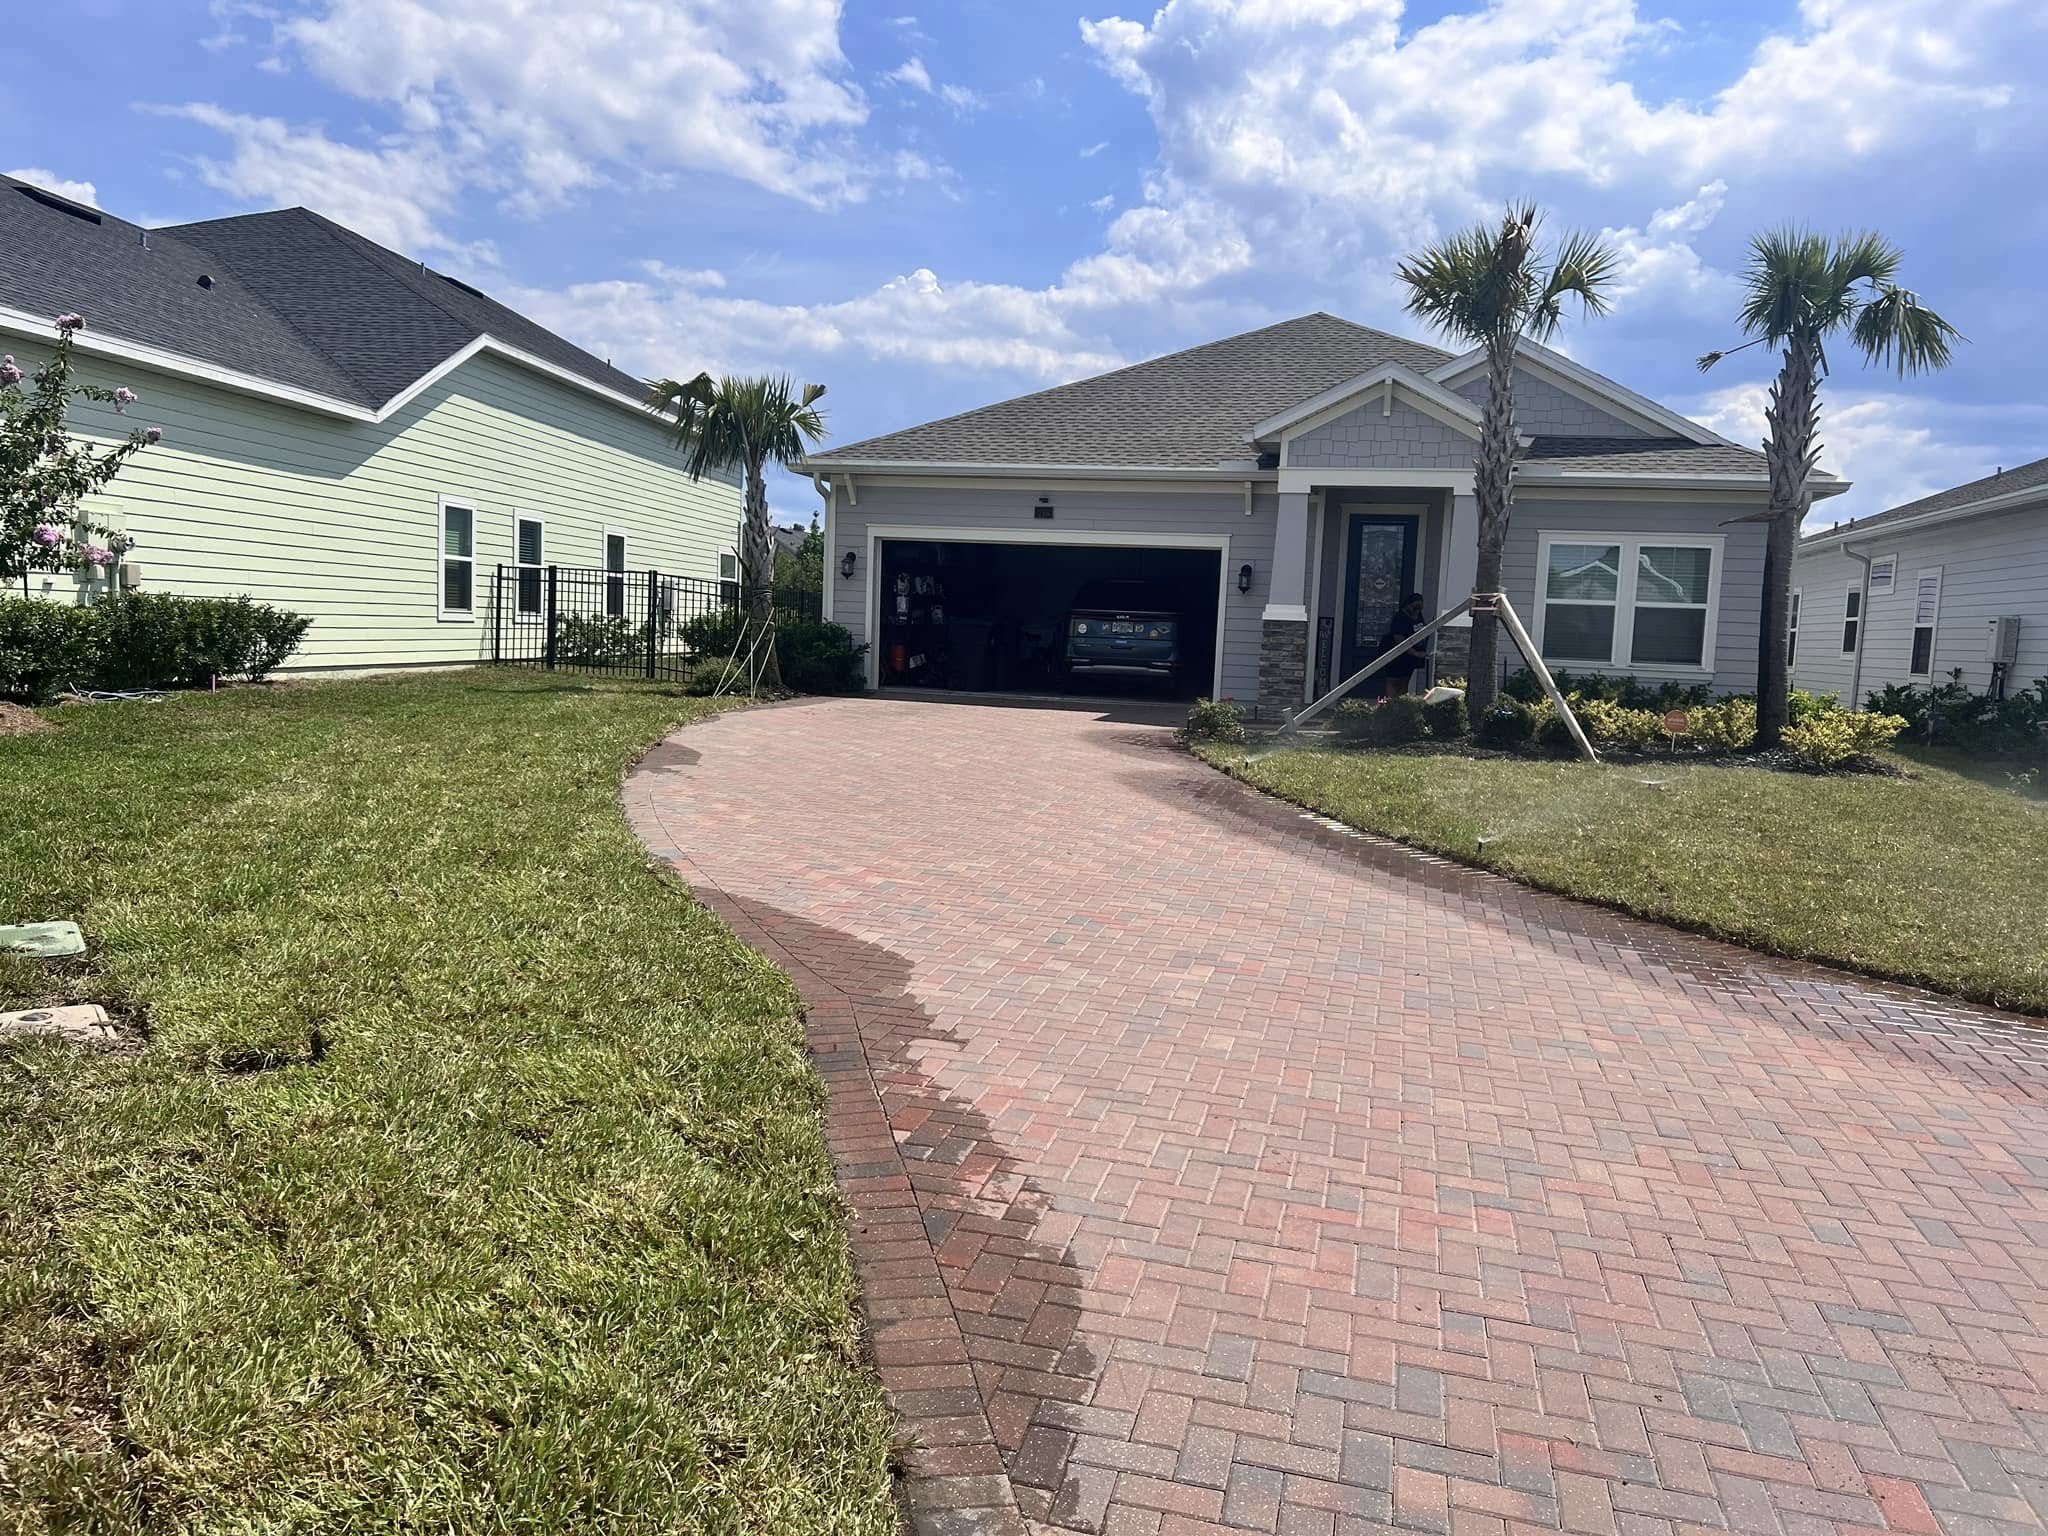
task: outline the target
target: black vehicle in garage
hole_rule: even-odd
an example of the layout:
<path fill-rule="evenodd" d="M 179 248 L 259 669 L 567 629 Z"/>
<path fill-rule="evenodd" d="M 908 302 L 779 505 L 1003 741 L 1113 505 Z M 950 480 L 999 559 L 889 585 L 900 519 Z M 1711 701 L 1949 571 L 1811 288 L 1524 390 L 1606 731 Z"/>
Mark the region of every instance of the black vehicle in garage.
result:
<path fill-rule="evenodd" d="M 1070 681 L 1101 674 L 1153 676 L 1169 680 L 1180 674 L 1182 618 L 1160 586 L 1140 580 L 1094 580 L 1080 587 L 1066 625 L 1065 661 Z"/>

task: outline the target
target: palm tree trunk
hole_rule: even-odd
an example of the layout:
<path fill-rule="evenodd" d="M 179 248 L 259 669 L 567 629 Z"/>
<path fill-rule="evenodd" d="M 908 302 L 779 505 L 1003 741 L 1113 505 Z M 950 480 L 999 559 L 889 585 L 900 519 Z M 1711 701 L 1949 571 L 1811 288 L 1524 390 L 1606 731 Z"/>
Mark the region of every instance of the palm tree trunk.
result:
<path fill-rule="evenodd" d="M 1789 670 L 1787 640 L 1792 572 L 1800 526 L 1811 504 L 1810 476 L 1818 456 L 1820 350 L 1817 337 L 1799 331 L 1787 342 L 1779 375 L 1772 385 L 1766 411 L 1767 432 L 1764 445 L 1770 482 L 1765 570 L 1760 606 L 1757 746 L 1767 749 L 1779 746 L 1789 717 Z"/>
<path fill-rule="evenodd" d="M 1516 443 L 1512 383 L 1516 349 L 1512 337 L 1489 345 L 1487 395 L 1482 414 L 1482 432 L 1475 467 L 1478 554 L 1473 591 L 1491 593 L 1501 589 L 1504 542 L 1512 510 L 1512 483 Z M 1468 676 L 1467 711 L 1475 729 L 1497 698 L 1499 621 L 1493 613 L 1473 613 Z"/>
<path fill-rule="evenodd" d="M 760 681 L 763 688 L 779 692 L 782 684 L 774 622 L 774 548 L 762 462 L 756 458 L 746 464 L 742 558 L 750 597 L 749 646 L 760 645 L 763 651 Z"/>

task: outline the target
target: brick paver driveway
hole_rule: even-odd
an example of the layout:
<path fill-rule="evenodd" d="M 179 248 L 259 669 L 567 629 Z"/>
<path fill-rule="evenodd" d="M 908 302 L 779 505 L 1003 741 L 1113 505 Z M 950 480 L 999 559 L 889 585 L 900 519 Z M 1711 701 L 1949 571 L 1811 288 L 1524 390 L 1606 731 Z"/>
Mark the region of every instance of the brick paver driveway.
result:
<path fill-rule="evenodd" d="M 1181 756 L 1164 727 L 1068 711 L 853 699 L 749 712 L 687 729 L 636 773 L 627 796 L 640 831 L 805 988 L 883 1381 L 921 1439 L 908 1487 L 921 1530 L 1428 1532 L 2004 1532 L 2044 1528 L 2048 1472 L 2048 1032 L 1911 993 L 1770 961 L 1558 901 L 1322 826 Z"/>

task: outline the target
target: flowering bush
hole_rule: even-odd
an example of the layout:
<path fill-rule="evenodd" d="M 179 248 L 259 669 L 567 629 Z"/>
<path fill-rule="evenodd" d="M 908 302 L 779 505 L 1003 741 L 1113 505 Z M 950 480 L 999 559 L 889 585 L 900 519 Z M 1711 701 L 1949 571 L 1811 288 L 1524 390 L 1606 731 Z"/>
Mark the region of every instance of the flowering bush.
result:
<path fill-rule="evenodd" d="M 115 563 L 131 544 L 123 535 L 82 520 L 78 507 L 83 498 L 111 482 L 127 459 L 163 436 L 157 427 L 138 429 L 116 446 L 103 450 L 69 436 L 65 420 L 72 401 L 80 399 L 111 405 L 120 413 L 139 398 L 133 390 L 72 382 L 73 339 L 86 322 L 77 314 L 65 314 L 56 320 L 57 341 L 52 358 L 30 376 L 11 355 L 0 358 L 0 582 L 14 584 L 29 572 L 98 569 Z"/>

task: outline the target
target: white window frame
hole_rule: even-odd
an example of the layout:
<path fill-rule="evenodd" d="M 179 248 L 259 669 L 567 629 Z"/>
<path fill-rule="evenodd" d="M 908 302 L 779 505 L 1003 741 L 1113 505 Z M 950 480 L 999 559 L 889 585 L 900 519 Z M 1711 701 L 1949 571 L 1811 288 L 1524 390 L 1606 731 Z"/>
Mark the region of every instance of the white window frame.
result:
<path fill-rule="evenodd" d="M 547 562 L 547 530 L 545 517 L 537 513 L 515 510 L 513 514 L 512 551 L 514 573 L 514 621 L 524 623 L 545 623 L 545 574 Z M 519 537 L 521 524 L 530 522 L 539 527 L 541 535 L 541 561 L 530 564 L 522 560 Z M 521 573 L 530 569 L 539 572 L 541 593 L 536 609 L 529 613 L 520 607 Z"/>
<path fill-rule="evenodd" d="M 1561 668 L 1625 673 L 1652 678 L 1705 679 L 1714 675 L 1726 538 L 1719 534 L 1552 530 L 1539 532 L 1534 585 L 1535 610 L 1532 637 L 1539 655 L 1543 652 L 1548 607 L 1547 578 L 1551 546 L 1561 544 L 1620 546 L 1620 569 L 1614 606 L 1616 611 L 1612 648 L 1608 662 L 1560 658 L 1553 664 Z M 1663 548 L 1700 548 L 1710 552 L 1710 565 L 1700 665 L 1631 662 L 1640 548 L 1645 546 Z M 1695 605 L 1650 604 L 1646 607 L 1690 608 Z"/>
<path fill-rule="evenodd" d="M 1867 596 L 1887 595 L 1895 589 L 1898 556 L 1894 554 L 1872 559 L 1869 566 L 1867 585 Z"/>
<path fill-rule="evenodd" d="M 1915 573 L 1913 621 L 1909 631 L 1908 677 L 1930 680 L 1934 674 L 1944 567 L 1936 566 Z M 1928 662 L 1926 670 L 1912 671 L 1912 654 L 1917 645 L 1917 636 L 1921 629 L 1929 630 Z M 1920 595 L 1922 586 L 1930 580 L 1934 583 L 1933 607 L 1930 619 L 1923 624 L 1920 619 Z"/>
<path fill-rule="evenodd" d="M 606 527 L 601 530 L 600 553 L 604 600 L 607 617 L 624 617 L 626 612 L 627 573 L 630 569 L 630 536 L 626 530 L 614 527 Z M 616 573 L 609 566 L 609 545 L 614 538 L 621 544 L 621 565 Z M 611 594 L 615 580 L 619 594 L 617 614 L 611 612 Z"/>
<path fill-rule="evenodd" d="M 474 623 L 476 616 L 476 554 L 479 516 L 476 503 L 468 498 L 444 496 L 438 498 L 435 576 L 437 620 L 444 623 Z M 446 568 L 451 560 L 462 560 L 468 565 L 470 574 L 470 606 L 466 609 L 452 609 L 447 606 Z M 468 556 L 451 556 L 446 553 L 447 515 L 452 508 L 468 513 L 470 531 Z"/>
<path fill-rule="evenodd" d="M 1846 587 L 1842 626 L 1840 655 L 1853 656 L 1859 648 L 1863 632 L 1864 607 L 1861 583 L 1851 580 Z"/>
<path fill-rule="evenodd" d="M 1791 590 L 1788 612 L 1787 641 L 1787 661 L 1788 671 L 1795 670 L 1797 665 L 1799 627 L 1802 603 L 1803 589 L 1796 587 Z"/>

